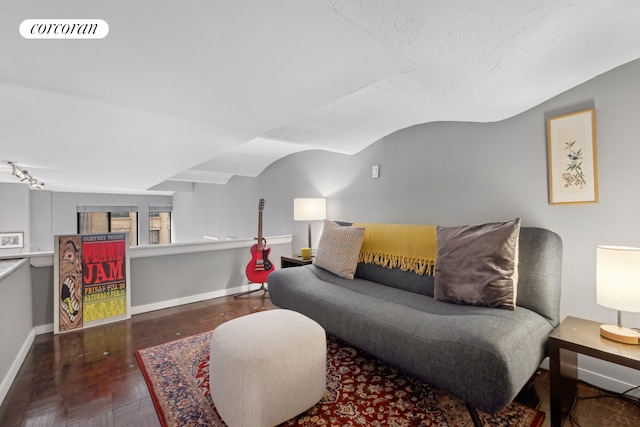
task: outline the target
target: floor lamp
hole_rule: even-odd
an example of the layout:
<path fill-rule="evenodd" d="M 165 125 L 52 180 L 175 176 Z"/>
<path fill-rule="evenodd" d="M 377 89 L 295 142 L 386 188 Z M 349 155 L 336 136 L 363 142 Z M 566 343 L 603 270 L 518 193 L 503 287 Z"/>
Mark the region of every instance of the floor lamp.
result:
<path fill-rule="evenodd" d="M 306 259 L 311 258 L 311 221 L 322 220 L 326 219 L 326 199 L 322 198 L 294 198 L 294 221 L 308 221 L 308 248 L 303 248 L 301 251 L 301 256 Z"/>

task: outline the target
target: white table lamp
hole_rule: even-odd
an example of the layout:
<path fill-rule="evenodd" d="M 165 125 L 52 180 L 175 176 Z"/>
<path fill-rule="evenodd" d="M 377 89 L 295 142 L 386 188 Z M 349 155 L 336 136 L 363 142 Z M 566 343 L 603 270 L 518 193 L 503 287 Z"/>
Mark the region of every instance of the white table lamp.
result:
<path fill-rule="evenodd" d="M 617 310 L 617 325 L 601 325 L 600 332 L 602 336 L 612 340 L 628 344 L 639 344 L 640 332 L 629 328 L 621 327 L 621 311 L 634 312 L 640 312 L 640 248 L 616 246 L 597 246 L 597 270 L 596 275 L 597 301 L 599 305 Z"/>
<path fill-rule="evenodd" d="M 326 219 L 326 199 L 322 198 L 294 198 L 294 221 L 308 221 L 308 247 L 311 248 L 311 221 Z"/>

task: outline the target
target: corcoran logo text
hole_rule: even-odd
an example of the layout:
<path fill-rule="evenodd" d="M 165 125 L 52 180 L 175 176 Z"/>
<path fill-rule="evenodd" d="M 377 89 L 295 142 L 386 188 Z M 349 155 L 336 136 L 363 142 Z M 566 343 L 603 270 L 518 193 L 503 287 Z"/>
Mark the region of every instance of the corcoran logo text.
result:
<path fill-rule="evenodd" d="M 107 36 L 109 30 L 109 26 L 104 20 L 98 19 L 25 19 L 20 25 L 19 30 L 22 37 L 29 39 L 101 39 Z"/>

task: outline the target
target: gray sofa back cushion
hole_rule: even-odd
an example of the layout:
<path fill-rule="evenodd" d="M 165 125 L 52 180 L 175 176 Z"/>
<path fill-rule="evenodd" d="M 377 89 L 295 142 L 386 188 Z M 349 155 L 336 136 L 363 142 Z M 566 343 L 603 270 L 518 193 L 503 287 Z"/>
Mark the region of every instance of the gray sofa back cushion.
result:
<path fill-rule="evenodd" d="M 355 275 L 356 278 L 372 281 L 389 286 L 416 293 L 434 297 L 434 276 L 426 274 L 421 275 L 408 271 L 403 271 L 398 267 L 389 269 L 389 268 L 373 264 L 358 263 Z"/>
<path fill-rule="evenodd" d="M 546 229 L 530 227 L 521 227 L 519 241 L 519 271 L 517 301 L 515 305 L 530 309 L 539 314 L 549 321 L 555 327 L 559 322 L 559 315 L 561 280 L 562 248 L 561 238 L 555 233 Z M 418 275 L 412 272 L 407 272 L 397 268 L 391 269 L 373 264 L 359 263 L 354 277 L 380 283 L 389 286 L 424 295 L 434 297 L 434 277 L 429 275 Z M 351 223 L 337 222 L 343 226 Z"/>

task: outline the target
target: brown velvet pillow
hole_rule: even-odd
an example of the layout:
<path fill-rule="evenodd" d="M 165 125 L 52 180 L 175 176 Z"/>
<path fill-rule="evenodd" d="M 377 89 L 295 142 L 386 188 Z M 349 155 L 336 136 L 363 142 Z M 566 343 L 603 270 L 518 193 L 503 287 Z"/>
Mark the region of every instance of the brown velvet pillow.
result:
<path fill-rule="evenodd" d="M 353 279 L 356 271 L 359 255 L 364 235 L 364 227 L 353 227 L 341 226 L 329 220 L 325 220 L 322 234 L 313 264 L 344 278 Z"/>
<path fill-rule="evenodd" d="M 520 226 L 520 218 L 512 221 L 453 227 L 437 226 L 437 235 L 438 253 L 436 261 L 434 296 L 436 300 L 454 303 L 509 309 L 513 310 L 515 306 L 517 287 L 518 246 Z"/>

